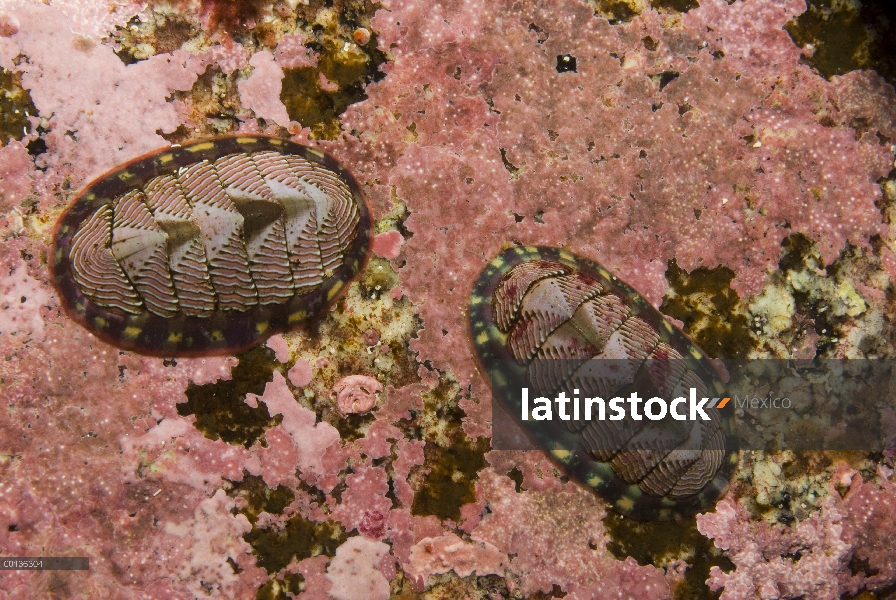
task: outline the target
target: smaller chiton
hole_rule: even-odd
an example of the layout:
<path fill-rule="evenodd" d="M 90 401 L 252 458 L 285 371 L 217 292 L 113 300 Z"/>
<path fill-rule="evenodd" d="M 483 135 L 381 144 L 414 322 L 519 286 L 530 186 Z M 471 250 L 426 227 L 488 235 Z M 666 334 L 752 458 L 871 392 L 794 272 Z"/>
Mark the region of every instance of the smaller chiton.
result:
<path fill-rule="evenodd" d="M 544 450 L 567 475 L 604 497 L 617 512 L 639 519 L 671 519 L 709 508 L 725 493 L 738 459 L 733 407 L 704 409 L 711 419 L 681 420 L 642 418 L 615 420 L 565 416 L 544 421 L 526 420 L 521 388 L 527 388 L 527 397 L 553 399 L 562 392 L 567 398 L 590 393 L 606 399 L 647 391 L 644 399 L 686 397 L 692 388 L 701 397 L 725 396 L 718 372 L 702 351 L 635 291 L 597 263 L 553 247 L 511 247 L 488 263 L 474 284 L 469 304 L 469 320 L 475 351 L 492 384 L 493 395 L 523 428 L 536 446 Z"/>
<path fill-rule="evenodd" d="M 157 356 L 182 356 L 232 353 L 255 345 L 272 334 L 301 323 L 321 313 L 365 266 L 369 253 L 372 223 L 369 209 L 355 179 L 333 158 L 315 149 L 281 139 L 258 136 L 232 136 L 161 149 L 115 168 L 83 188 L 57 223 L 50 262 L 55 285 L 69 315 L 100 338 L 119 347 Z"/>

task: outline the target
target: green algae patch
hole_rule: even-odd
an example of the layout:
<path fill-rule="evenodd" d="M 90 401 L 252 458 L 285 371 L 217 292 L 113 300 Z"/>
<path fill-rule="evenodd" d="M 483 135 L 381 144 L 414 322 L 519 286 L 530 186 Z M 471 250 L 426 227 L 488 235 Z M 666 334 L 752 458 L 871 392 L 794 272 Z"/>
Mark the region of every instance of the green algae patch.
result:
<path fill-rule="evenodd" d="M 362 293 L 366 297 L 372 299 L 377 299 L 384 294 L 388 292 L 398 284 L 398 274 L 391 266 L 389 260 L 374 256 L 372 256 L 369 262 L 359 281 Z"/>
<path fill-rule="evenodd" d="M 364 437 L 369 427 L 376 419 L 376 415 L 372 412 L 362 414 L 356 413 L 341 416 L 335 411 L 330 411 L 331 418 L 323 419 L 326 422 L 332 425 L 338 432 L 343 443 L 348 443 Z"/>
<path fill-rule="evenodd" d="M 823 76 L 828 78 L 859 69 L 874 69 L 892 84 L 896 81 L 896 59 L 894 55 L 894 35 L 896 27 L 883 2 L 868 1 L 859 3 L 846 0 L 808 0 L 806 11 L 785 26 L 793 41 L 801 47 L 813 50 L 804 60 Z"/>
<path fill-rule="evenodd" d="M 287 566 L 294 558 L 298 561 L 318 555 L 334 556 L 337 548 L 348 538 L 341 524 L 333 521 L 316 522 L 306 519 L 299 514 L 287 521 L 283 528 L 254 528 L 242 538 L 250 544 L 257 559 L 257 564 L 271 574 L 276 573 Z"/>
<path fill-rule="evenodd" d="M 869 51 L 870 33 L 863 25 L 855 8 L 848 3 L 831 0 L 810 0 L 806 11 L 794 20 L 787 23 L 786 28 L 795 43 L 802 47 L 812 44 L 816 51 L 805 61 L 825 77 L 844 74 L 856 69 L 868 66 L 870 60 Z"/>
<path fill-rule="evenodd" d="M 171 53 L 179 49 L 198 34 L 196 24 L 179 15 L 163 14 L 154 10 L 149 10 L 146 15 L 146 20 L 134 17 L 124 27 L 118 27 L 112 35 L 112 39 L 119 44 L 115 53 L 124 64 L 129 65 L 149 58 L 157 54 Z"/>
<path fill-rule="evenodd" d="M 233 482 L 228 481 L 228 495 L 234 498 L 238 497 L 244 500 L 243 507 L 238 512 L 246 516 L 253 526 L 253 530 L 244 537 L 256 552 L 268 550 L 274 537 L 269 529 L 255 528 L 260 513 L 264 512 L 275 515 L 281 514 L 295 500 L 295 493 L 289 488 L 280 484 L 275 488 L 268 487 L 262 477 L 244 474 L 243 481 Z M 285 600 L 289 598 L 288 593 L 299 594 L 304 591 L 304 577 L 298 573 L 285 573 L 282 577 L 274 576 L 257 590 L 256 600 Z M 304 530 L 314 529 L 314 524 L 306 521 L 293 529 Z M 271 556 L 271 566 L 281 563 L 284 558 Z M 324 538 L 330 531 L 321 531 Z M 255 545 L 249 540 L 250 536 L 256 541 Z M 305 548 L 299 550 L 307 552 Z"/>
<path fill-rule="evenodd" d="M 475 481 L 478 477 L 478 472 L 487 466 L 484 454 L 490 450 L 490 440 L 483 438 L 472 440 L 464 433 L 461 425 L 464 412 L 460 405 L 461 393 L 459 385 L 444 374 L 433 389 L 423 393 L 423 411 L 411 411 L 411 419 L 398 421 L 398 425 L 404 430 L 409 439 L 421 439 L 425 441 L 423 466 L 413 469 L 409 480 L 416 493 L 411 506 L 412 514 L 422 516 L 433 515 L 441 519 L 460 520 L 460 506 L 475 501 Z"/>
<path fill-rule="evenodd" d="M 726 267 L 711 269 L 700 267 L 689 273 L 682 269 L 672 259 L 666 272 L 669 288 L 659 310 L 663 313 L 684 323 L 684 330 L 711 358 L 744 358 L 756 344 L 750 329 L 748 318 L 741 305 L 740 298 L 730 285 L 735 273 Z"/>
<path fill-rule="evenodd" d="M 658 12 L 672 12 L 685 13 L 700 6 L 698 0 L 653 0 L 652 5 Z"/>
<path fill-rule="evenodd" d="M 38 112 L 32 101 L 28 91 L 21 86 L 21 74 L 0 68 L 0 146 L 6 145 L 10 140 L 21 140 L 27 133 L 30 128 L 29 116 L 37 116 Z"/>
<path fill-rule="evenodd" d="M 424 448 L 425 464 L 429 469 L 415 495 L 412 506 L 412 514 L 420 516 L 433 515 L 442 520 L 449 519 L 459 522 L 461 506 L 475 501 L 475 482 L 479 471 L 487 466 L 484 455 L 490 448 L 489 440 L 480 438 L 475 442 L 465 437 L 447 448 L 428 442 Z"/>
<path fill-rule="evenodd" d="M 524 474 L 518 467 L 514 467 L 507 475 L 515 484 L 515 492 L 520 493 L 523 489 Z"/>
<path fill-rule="evenodd" d="M 867 304 L 852 284 L 853 264 L 856 253 L 854 249 L 847 248 L 836 261 L 826 266 L 814 241 L 803 234 L 793 234 L 782 241 L 783 251 L 779 266 L 787 290 L 792 298 L 793 321 L 805 329 L 813 330 L 817 338 L 817 354 L 822 356 L 835 349 L 844 334 L 842 328 L 867 311 Z M 787 334 L 783 334 L 782 339 L 787 339 Z"/>
<path fill-rule="evenodd" d="M 614 512 L 609 512 L 603 521 L 610 539 L 607 548 L 618 560 L 624 560 L 629 556 L 635 558 L 639 565 L 652 565 L 663 569 L 675 560 L 684 560 L 690 565 L 686 571 L 684 579 L 673 587 L 673 600 L 707 600 L 719 598 L 720 592 L 711 592 L 704 582 L 709 578 L 710 567 L 717 566 L 727 572 L 734 568 L 733 563 L 716 548 L 711 540 L 701 535 L 696 527 L 696 522 L 693 518 L 674 521 L 639 521 L 624 517 Z"/>
<path fill-rule="evenodd" d="M 235 132 L 239 124 L 236 115 L 241 108 L 237 83 L 239 71 L 227 74 L 216 67 L 209 67 L 197 78 L 190 90 L 173 92 L 173 98 L 184 103 L 191 120 L 196 123 L 196 127 L 179 126 L 171 133 L 160 135 L 173 144 L 183 144 L 202 136 L 211 137 Z"/>
<path fill-rule="evenodd" d="M 282 420 L 281 416 L 272 417 L 264 403 L 259 403 L 255 409 L 244 402 L 247 393 L 263 395 L 267 383 L 273 380 L 273 373 L 277 366 L 273 351 L 265 346 L 259 346 L 239 356 L 239 364 L 231 369 L 231 379 L 203 385 L 190 384 L 185 392 L 188 401 L 177 405 L 178 414 L 182 416 L 196 415 L 195 427 L 211 440 L 220 439 L 230 444 L 250 447 L 257 441 L 262 440 L 265 430 L 278 424 Z"/>
<path fill-rule="evenodd" d="M 256 600 L 288 600 L 302 593 L 305 589 L 305 578 L 299 573 L 285 573 L 282 578 L 270 578 L 268 582 L 261 586 L 255 596 Z"/>
<path fill-rule="evenodd" d="M 314 522 L 297 515 L 288 520 L 282 528 L 257 526 L 258 516 L 261 512 L 277 515 L 282 513 L 295 499 L 295 492 L 282 485 L 270 489 L 261 478 L 247 475 L 241 482 L 231 482 L 231 488 L 227 493 L 232 497 L 242 497 L 246 505 L 238 511 L 248 518 L 254 529 L 242 537 L 252 548 L 259 566 L 266 569 L 269 574 L 275 574 L 288 565 L 294 557 L 298 561 L 318 555 L 335 556 L 335 550 L 348 538 L 340 524 L 332 521 Z M 304 578 L 299 574 L 287 574 L 282 578 L 272 578 L 258 590 L 257 598 L 286 598 L 284 592 L 301 593 L 304 589 Z"/>
<path fill-rule="evenodd" d="M 593 9 L 596 15 L 600 15 L 608 20 L 612 23 L 630 21 L 649 6 L 648 0 L 589 0 L 588 3 Z"/>
<path fill-rule="evenodd" d="M 709 579 L 711 567 L 717 566 L 725 573 L 733 571 L 736 567 L 721 551 L 713 546 L 708 539 L 699 549 L 694 563 L 686 570 L 684 579 L 673 586 L 673 600 L 716 600 L 721 597 L 722 590 L 714 592 L 709 589 L 705 582 Z"/>
<path fill-rule="evenodd" d="M 280 484 L 275 488 L 271 488 L 266 485 L 262 477 L 245 474 L 243 480 L 238 482 L 230 482 L 232 488 L 227 492 L 230 497 L 240 497 L 246 500 L 246 505 L 239 512 L 245 515 L 252 525 L 256 524 L 259 513 L 264 512 L 272 514 L 280 514 L 294 501 L 295 495 L 292 490 Z"/>
<path fill-rule="evenodd" d="M 434 388 L 422 393 L 423 411 L 411 410 L 411 419 L 403 419 L 397 422 L 398 426 L 402 428 L 409 439 L 421 439 L 430 444 L 435 444 L 444 447 L 448 447 L 454 444 L 456 439 L 462 439 L 466 437 L 461 426 L 462 419 L 465 413 L 459 404 L 460 396 L 460 388 L 455 382 L 443 374 Z"/>
<path fill-rule="evenodd" d="M 552 588 L 550 592 L 542 592 L 540 591 L 528 597 L 528 600 L 544 600 L 559 599 L 567 597 L 567 595 L 558 584 L 553 584 Z"/>
<path fill-rule="evenodd" d="M 596 15 L 602 16 L 612 23 L 628 22 L 651 7 L 661 13 L 685 13 L 700 6 L 698 0 L 585 0 L 593 9 Z"/>
<path fill-rule="evenodd" d="M 347 43 L 336 36 L 324 38 L 322 43 L 313 44 L 313 49 L 320 53 L 317 67 L 299 67 L 285 70 L 280 97 L 285 106 L 290 119 L 298 122 L 311 129 L 311 139 L 336 139 L 341 132 L 340 116 L 347 107 L 366 98 L 365 85 L 382 78 L 379 67 L 386 59 L 385 55 L 377 49 L 374 35 L 370 43 L 363 47 Z"/>
<path fill-rule="evenodd" d="M 429 575 L 426 590 L 422 593 L 415 593 L 411 581 L 405 576 L 399 589 L 401 593 L 391 596 L 396 600 L 454 600 L 459 598 L 483 600 L 496 598 L 507 599 L 520 599 L 524 597 L 520 592 L 509 587 L 506 579 L 496 575 L 487 575 L 483 576 L 473 575 L 461 578 L 453 570 L 446 573 Z M 550 598 L 561 598 L 567 595 L 562 593 L 558 596 L 547 595 L 537 592 L 532 595 L 524 596 L 528 600 L 546 600 Z M 554 589 L 559 590 L 559 586 L 555 585 Z"/>

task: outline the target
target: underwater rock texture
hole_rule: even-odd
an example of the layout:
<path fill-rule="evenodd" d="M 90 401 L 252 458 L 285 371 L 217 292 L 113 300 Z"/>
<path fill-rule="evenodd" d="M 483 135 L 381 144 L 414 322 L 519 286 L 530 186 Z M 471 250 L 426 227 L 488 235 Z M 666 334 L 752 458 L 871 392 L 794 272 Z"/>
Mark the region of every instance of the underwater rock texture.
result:
<path fill-rule="evenodd" d="M 896 485 L 892 480 L 893 470 L 880 466 L 881 486 L 863 482 L 861 475 L 841 462 L 831 484 L 832 488 L 838 483 L 846 488 L 845 497 L 833 489 L 820 510 L 791 527 L 752 522 L 744 509 L 727 500 L 720 502 L 714 513 L 701 515 L 697 519 L 699 532 L 714 539 L 716 547 L 726 550 L 737 568 L 728 574 L 713 566 L 708 584 L 714 590 L 724 589 L 721 599 L 748 598 L 804 598 L 835 599 L 867 590 L 874 592 L 886 591 L 896 577 L 896 563 L 886 531 L 896 515 Z M 861 570 L 850 568 L 850 561 L 865 564 Z"/>
<path fill-rule="evenodd" d="M 704 0 L 686 13 L 644 11 L 612 24 L 578 0 L 343 3 L 251 2 L 252 14 L 227 11 L 226 1 L 195 3 L 7 0 L 0 9 L 0 68 L 17 73 L 35 108 L 27 134 L 0 147 L 0 353 L 0 381 L 5 401 L 0 417 L 0 554 L 90 556 L 91 572 L 0 571 L 0 597 L 357 598 L 346 577 L 363 578 L 365 598 L 430 591 L 435 597 L 532 596 L 670 598 L 687 583 L 732 599 L 893 589 L 896 571 L 884 548 L 893 535 L 894 474 L 866 456 L 847 457 L 862 474 L 847 479 L 828 461 L 807 461 L 822 485 L 796 518 L 779 507 L 743 505 L 756 484 L 745 478 L 698 526 L 727 558 L 712 563 L 693 548 L 638 560 L 619 551 L 618 533 L 598 498 L 569 483 L 541 453 L 489 452 L 490 395 L 468 345 L 464 311 L 473 276 L 503 247 L 512 243 L 556 245 L 599 260 L 658 306 L 667 293 L 670 258 L 684 271 L 730 269 L 678 304 L 686 328 L 710 314 L 750 324 L 719 338 L 722 356 L 736 344 L 757 355 L 894 356 L 892 329 L 895 231 L 891 230 L 896 93 L 872 70 L 824 78 L 803 61 L 813 50 L 796 46 L 783 26 L 806 10 L 803 0 Z M 363 276 L 323 320 L 236 358 L 155 359 L 118 351 L 66 320 L 49 283 L 46 254 L 57 215 L 80 186 L 118 164 L 170 143 L 237 130 L 288 136 L 331 152 L 360 180 L 377 220 L 377 252 Z M 349 375 L 375 378 L 383 387 L 369 413 L 340 413 L 333 385 Z"/>

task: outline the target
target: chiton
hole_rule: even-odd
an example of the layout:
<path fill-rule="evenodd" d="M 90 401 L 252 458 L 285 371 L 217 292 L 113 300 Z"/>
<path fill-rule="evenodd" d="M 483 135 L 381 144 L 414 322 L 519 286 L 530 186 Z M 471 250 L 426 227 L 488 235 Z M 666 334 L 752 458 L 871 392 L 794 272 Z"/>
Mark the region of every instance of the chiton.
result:
<path fill-rule="evenodd" d="M 692 387 L 699 399 L 725 396 L 719 373 L 703 352 L 636 292 L 597 263 L 553 247 L 511 247 L 492 260 L 475 281 L 469 304 L 469 321 L 476 354 L 489 377 L 493 394 L 537 446 L 545 451 L 568 476 L 598 493 L 618 512 L 637 519 L 669 519 L 689 515 L 712 506 L 725 493 L 739 456 L 732 408 L 704 408 L 710 420 L 634 419 L 611 420 L 585 419 L 583 413 L 545 420 L 524 419 L 522 388 L 527 388 L 527 398 L 543 397 L 552 401 L 562 392 L 568 398 L 589 395 L 609 399 L 640 392 L 642 399 L 688 397 Z"/>
<path fill-rule="evenodd" d="M 256 136 L 218 138 L 162 149 L 122 165 L 88 184 L 61 216 L 55 230 L 51 264 L 55 286 L 70 316 L 103 340 L 126 349 L 157 356 L 189 356 L 231 353 L 253 346 L 274 333 L 299 324 L 321 313 L 365 266 L 369 254 L 372 220 L 356 180 L 334 159 L 317 150 L 281 139 Z"/>

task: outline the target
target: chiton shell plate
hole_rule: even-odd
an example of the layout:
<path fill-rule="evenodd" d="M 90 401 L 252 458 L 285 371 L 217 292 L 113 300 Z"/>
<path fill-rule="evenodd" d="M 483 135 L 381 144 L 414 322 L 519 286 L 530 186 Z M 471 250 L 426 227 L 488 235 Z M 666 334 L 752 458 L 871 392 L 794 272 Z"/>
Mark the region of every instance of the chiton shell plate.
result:
<path fill-rule="evenodd" d="M 597 421 L 521 421 L 521 386 L 530 388 L 530 397 L 541 396 L 552 399 L 562 390 L 570 397 L 575 388 L 597 387 L 603 398 L 628 395 L 638 376 L 649 381 L 649 388 L 667 398 L 686 395 L 691 386 L 702 395 L 724 397 L 724 388 L 717 370 L 702 351 L 635 291 L 597 263 L 557 248 L 545 247 L 509 247 L 488 264 L 474 283 L 469 305 L 469 320 L 475 351 L 491 382 L 493 395 L 520 424 L 538 448 L 542 448 L 568 476 L 601 495 L 617 512 L 639 519 L 672 519 L 710 508 L 725 492 L 739 457 L 732 406 L 706 409 L 711 421 Z"/>
<path fill-rule="evenodd" d="M 229 354 L 253 346 L 274 333 L 299 324 L 321 313 L 364 268 L 369 253 L 372 223 L 369 209 L 354 178 L 335 160 L 318 150 L 281 139 L 259 136 L 222 137 L 163 149 L 123 164 L 87 185 L 60 217 L 54 235 L 51 264 L 55 286 L 70 316 L 103 340 L 126 349 L 159 356 Z"/>

